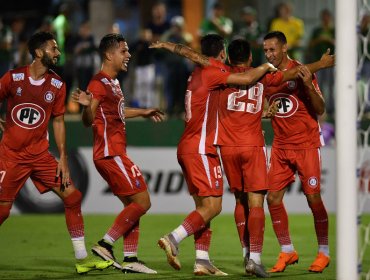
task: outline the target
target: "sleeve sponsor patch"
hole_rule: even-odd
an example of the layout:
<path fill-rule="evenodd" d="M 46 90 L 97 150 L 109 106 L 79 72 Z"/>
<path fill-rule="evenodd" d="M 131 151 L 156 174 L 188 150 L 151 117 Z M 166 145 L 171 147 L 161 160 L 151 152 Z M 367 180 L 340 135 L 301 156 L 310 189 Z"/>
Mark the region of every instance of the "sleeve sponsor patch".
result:
<path fill-rule="evenodd" d="M 63 82 L 54 78 L 52 78 L 51 81 L 51 85 L 52 85 L 57 88 L 60 89 L 62 87 L 63 83 Z"/>
<path fill-rule="evenodd" d="M 24 80 L 24 73 L 13 73 L 12 75 L 13 81 L 19 81 Z"/>
<path fill-rule="evenodd" d="M 101 81 L 103 83 L 106 85 L 109 85 L 110 83 L 107 78 L 102 78 Z"/>

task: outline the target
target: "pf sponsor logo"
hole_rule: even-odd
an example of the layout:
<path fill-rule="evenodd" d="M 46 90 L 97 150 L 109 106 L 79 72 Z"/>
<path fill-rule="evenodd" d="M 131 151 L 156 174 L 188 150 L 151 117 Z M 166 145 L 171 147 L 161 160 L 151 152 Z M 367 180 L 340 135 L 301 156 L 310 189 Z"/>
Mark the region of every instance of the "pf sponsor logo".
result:
<path fill-rule="evenodd" d="M 318 184 L 318 179 L 315 177 L 310 177 L 308 180 L 308 185 L 312 188 L 316 188 Z"/>
<path fill-rule="evenodd" d="M 272 104 L 274 101 L 279 100 L 280 102 L 278 105 L 278 111 L 275 116 L 275 117 L 286 118 L 291 116 L 297 111 L 298 107 L 298 100 L 292 95 L 287 94 L 283 93 L 278 93 L 273 95 L 272 95 L 269 101 L 271 101 L 268 103 Z"/>
<path fill-rule="evenodd" d="M 11 114 L 12 120 L 19 126 L 26 129 L 34 129 L 38 127 L 45 121 L 46 115 L 45 111 L 39 106 L 35 104 L 31 103 L 24 103 L 16 106 L 12 109 Z"/>

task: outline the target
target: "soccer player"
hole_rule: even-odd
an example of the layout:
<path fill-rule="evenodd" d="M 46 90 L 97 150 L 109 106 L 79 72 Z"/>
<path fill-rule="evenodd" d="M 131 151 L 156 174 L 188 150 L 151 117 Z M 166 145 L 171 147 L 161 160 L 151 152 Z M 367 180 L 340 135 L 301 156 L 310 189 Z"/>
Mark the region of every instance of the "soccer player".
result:
<path fill-rule="evenodd" d="M 263 134 L 262 135 L 261 116 L 271 117 L 276 107 L 272 104 L 267 112 L 262 112 L 264 98 L 265 96 L 264 89 L 270 86 L 279 85 L 282 81 L 292 79 L 299 76 L 300 67 L 275 74 L 267 74 L 255 85 L 247 87 L 228 86 L 216 93 L 210 95 L 210 108 L 215 103 L 217 115 L 207 119 L 218 118 L 217 133 L 213 143 L 220 146 L 222 160 L 230 187 L 235 196 L 236 204 L 234 216 L 243 250 L 247 273 L 251 273 L 261 277 L 269 277 L 261 264 L 260 258 L 262 250 L 264 223 L 263 201 L 267 188 L 267 170 Z M 238 39 L 231 42 L 228 51 L 231 72 L 243 72 L 251 70 L 250 64 L 252 59 L 248 41 Z M 205 66 L 210 65 L 210 59 L 187 48 L 161 41 L 158 45 L 169 50 L 189 58 L 193 61 Z M 322 60 L 308 66 L 313 71 L 333 65 L 333 57 L 325 53 Z M 249 206 L 251 214 L 249 216 Z"/>
<path fill-rule="evenodd" d="M 328 240 L 328 216 L 320 194 L 320 168 L 321 164 L 320 147 L 324 145 L 317 117 L 325 112 L 325 103 L 315 77 L 306 69 L 300 72 L 300 80 L 292 80 L 268 91 L 270 102 L 280 100 L 279 110 L 272 120 L 274 134 L 268 176 L 270 190 L 267 196 L 268 205 L 274 230 L 281 248 L 277 262 L 270 272 L 283 272 L 287 266 L 298 262 L 298 257 L 291 240 L 288 227 L 288 217 L 283 202 L 283 198 L 288 186 L 295 180 L 295 172 L 298 172 L 308 204 L 313 214 L 317 239 L 319 247 L 317 257 L 308 269 L 313 272 L 322 272 L 330 263 Z M 284 33 L 277 31 L 266 34 L 264 38 L 264 51 L 267 60 L 281 70 L 290 69 L 301 64 L 297 61 L 290 59 L 287 53 L 287 42 Z"/>
<path fill-rule="evenodd" d="M 256 83 L 266 72 L 276 70 L 265 64 L 245 73 L 230 73 L 224 63 L 226 56 L 224 46 L 224 39 L 220 36 L 213 33 L 202 38 L 201 43 L 202 54 L 210 58 L 208 67 L 197 67 L 190 77 L 186 94 L 186 101 L 185 130 L 180 140 L 177 151 L 178 159 L 188 186 L 189 192 L 194 200 L 196 209 L 185 218 L 184 222 L 170 233 L 162 237 L 158 243 L 161 248 L 165 250 L 169 264 L 178 270 L 182 267 L 178 258 L 178 247 L 181 241 L 194 233 L 196 256 L 194 268 L 194 274 L 199 275 L 227 275 L 214 266 L 210 261 L 208 252 L 212 233 L 210 226 L 211 220 L 220 213 L 222 205 L 223 183 L 221 166 L 216 147 L 212 144 L 216 132 L 215 128 L 216 120 L 215 113 L 218 108 L 209 102 L 210 97 L 220 91 L 225 84 L 240 84 L 247 85 Z M 180 54 L 182 46 L 166 42 L 151 45 L 157 48 L 163 47 Z"/>
<path fill-rule="evenodd" d="M 0 226 L 8 217 L 13 203 L 18 193 L 28 178 L 31 178 L 40 193 L 52 191 L 63 200 L 67 227 L 72 240 L 76 261 L 76 269 L 78 273 L 86 273 L 95 269 L 104 269 L 112 265 L 113 261 L 103 261 L 87 254 L 84 239 L 84 225 L 81 210 L 81 204 L 82 194 L 75 187 L 70 179 L 70 175 L 67 163 L 67 156 L 65 140 L 65 125 L 64 120 L 66 89 L 65 84 L 58 75 L 49 69 L 57 64 L 60 52 L 54 37 L 51 33 L 41 32 L 32 35 L 28 43 L 28 49 L 34 60 L 30 65 L 8 71 L 0 80 L 0 102 L 7 100 L 6 124 L 0 126 L 3 131 L 3 135 L 0 145 Z M 60 158 L 58 162 L 49 152 L 48 125 L 51 118 L 52 120 L 54 135 Z"/>
<path fill-rule="evenodd" d="M 134 272 L 152 274 L 158 273 L 144 265 L 137 257 L 140 218 L 149 210 L 151 203 L 146 183 L 138 166 L 131 161 L 126 152 L 126 142 L 125 119 L 136 117 L 150 118 L 154 121 L 161 121 L 163 113 L 157 109 L 125 108 L 125 99 L 116 76 L 122 71 L 127 71 L 128 63 L 131 56 L 125 38 L 120 34 L 108 34 L 101 39 L 99 50 L 102 61 L 101 71 L 94 76 L 90 82 L 86 92 L 78 89 L 72 96 L 73 100 L 80 103 L 83 107 L 82 121 L 87 126 L 92 126 L 94 135 L 93 155 L 94 163 L 99 173 L 108 183 L 112 191 L 124 205 L 124 209 L 117 216 L 113 224 L 103 237 L 92 249 L 95 254 L 106 260 L 114 260 L 114 266 L 126 273 Z M 113 253 L 113 243 L 122 237 L 124 241 L 124 259 L 122 264 L 118 263 Z"/>

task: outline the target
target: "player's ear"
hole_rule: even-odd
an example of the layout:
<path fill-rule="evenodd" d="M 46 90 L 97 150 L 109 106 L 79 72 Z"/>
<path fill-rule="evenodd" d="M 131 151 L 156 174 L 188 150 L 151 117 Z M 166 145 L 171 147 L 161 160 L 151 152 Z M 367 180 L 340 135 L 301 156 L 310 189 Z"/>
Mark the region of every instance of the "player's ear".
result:
<path fill-rule="evenodd" d="M 43 53 L 42 49 L 38 48 L 39 49 L 35 49 L 35 51 L 36 57 L 41 58 L 43 54 Z"/>
<path fill-rule="evenodd" d="M 286 53 L 288 52 L 288 48 L 287 44 L 283 44 L 282 49 L 283 52 Z"/>

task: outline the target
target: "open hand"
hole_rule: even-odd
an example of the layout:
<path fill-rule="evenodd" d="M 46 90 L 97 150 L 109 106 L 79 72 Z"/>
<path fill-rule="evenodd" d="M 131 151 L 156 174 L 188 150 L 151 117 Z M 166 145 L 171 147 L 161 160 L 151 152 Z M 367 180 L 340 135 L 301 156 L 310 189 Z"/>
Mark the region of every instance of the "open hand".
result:
<path fill-rule="evenodd" d="M 76 102 L 82 105 L 83 106 L 90 106 L 92 97 L 91 92 L 90 93 L 87 89 L 86 92 L 81 90 L 78 88 L 71 94 L 72 101 Z"/>

